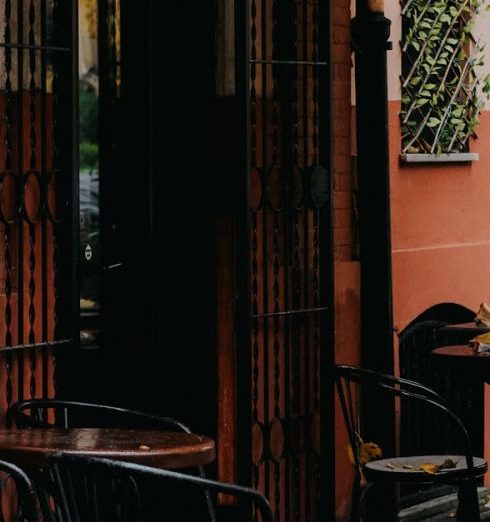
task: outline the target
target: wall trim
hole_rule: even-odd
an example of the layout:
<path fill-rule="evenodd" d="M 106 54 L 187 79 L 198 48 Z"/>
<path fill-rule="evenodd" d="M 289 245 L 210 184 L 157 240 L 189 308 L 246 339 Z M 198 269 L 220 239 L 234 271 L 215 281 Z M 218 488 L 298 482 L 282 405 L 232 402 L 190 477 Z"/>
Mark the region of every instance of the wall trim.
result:
<path fill-rule="evenodd" d="M 400 160 L 404 163 L 456 163 L 478 161 L 479 159 L 479 153 L 473 153 L 467 152 L 465 153 L 456 153 L 434 154 L 400 154 Z"/>

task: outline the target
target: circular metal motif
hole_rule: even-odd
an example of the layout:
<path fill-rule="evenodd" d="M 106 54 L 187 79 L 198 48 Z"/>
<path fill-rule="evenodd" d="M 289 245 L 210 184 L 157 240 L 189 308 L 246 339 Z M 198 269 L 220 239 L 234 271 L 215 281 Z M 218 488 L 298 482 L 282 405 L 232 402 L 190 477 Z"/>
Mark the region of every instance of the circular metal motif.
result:
<path fill-rule="evenodd" d="M 250 207 L 252 211 L 257 211 L 261 208 L 262 204 L 263 194 L 262 183 L 263 183 L 261 170 L 255 167 L 250 171 Z"/>
<path fill-rule="evenodd" d="M 280 211 L 282 206 L 282 195 L 281 172 L 280 167 L 276 166 L 271 169 L 269 173 L 268 184 L 268 202 L 271 209 L 275 211 Z"/>
<path fill-rule="evenodd" d="M 10 171 L 5 171 L 0 176 L 0 221 L 5 224 L 12 224 L 17 220 L 18 212 L 18 197 L 17 180 L 14 174 Z"/>
<path fill-rule="evenodd" d="M 270 422 L 269 429 L 269 443 L 271 458 L 277 462 L 281 460 L 284 454 L 285 446 L 285 442 L 283 422 L 280 419 L 276 418 Z"/>
<path fill-rule="evenodd" d="M 264 452 L 264 430 L 262 424 L 258 422 L 254 422 L 251 429 L 252 441 L 252 463 L 257 466 L 263 460 Z"/>
<path fill-rule="evenodd" d="M 54 223 L 60 223 L 60 219 L 58 215 L 58 211 L 56 197 L 56 184 L 60 174 L 60 170 L 54 170 L 48 174 L 46 183 L 45 188 L 45 203 L 47 215 L 49 220 Z"/>
<path fill-rule="evenodd" d="M 24 176 L 23 199 L 22 204 L 24 217 L 27 222 L 34 225 L 40 222 L 42 218 L 42 212 L 43 206 L 42 202 L 43 196 L 40 175 L 37 171 L 28 171 Z"/>

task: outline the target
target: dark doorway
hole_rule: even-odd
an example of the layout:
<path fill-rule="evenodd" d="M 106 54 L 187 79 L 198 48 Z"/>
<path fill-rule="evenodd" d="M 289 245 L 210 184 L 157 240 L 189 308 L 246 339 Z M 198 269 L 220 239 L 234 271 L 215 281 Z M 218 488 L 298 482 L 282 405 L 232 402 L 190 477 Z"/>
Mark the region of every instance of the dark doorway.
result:
<path fill-rule="evenodd" d="M 100 358 L 94 390 L 99 398 L 181 418 L 195 430 L 217 438 L 219 477 L 259 487 L 270 498 L 279 521 L 313 521 L 333 512 L 333 391 L 331 373 L 333 358 L 333 292 L 332 287 L 329 3 L 323 0 L 287 4 L 266 1 L 197 3 L 192 5 L 153 1 L 99 0 L 99 32 L 100 101 L 99 122 L 100 199 Z"/>
<path fill-rule="evenodd" d="M 185 8 L 148 1 L 100 0 L 91 4 L 96 11 L 97 135 L 96 169 L 88 176 L 92 185 L 79 187 L 87 193 L 99 189 L 95 204 L 96 215 L 90 234 L 83 233 L 80 251 L 83 298 L 82 335 L 91 342 L 80 348 L 80 360 L 85 370 L 81 385 L 85 397 L 101 399 L 175 416 L 186 421 L 197 431 L 214 432 L 213 411 L 216 400 L 215 327 L 215 275 L 214 194 L 216 170 L 214 163 L 212 102 L 214 91 L 214 12 L 203 6 L 189 14 Z M 93 71 L 88 67 L 84 74 L 90 84 Z M 87 158 L 87 147 L 81 141 L 82 152 Z M 83 98 L 92 89 L 84 85 Z"/>

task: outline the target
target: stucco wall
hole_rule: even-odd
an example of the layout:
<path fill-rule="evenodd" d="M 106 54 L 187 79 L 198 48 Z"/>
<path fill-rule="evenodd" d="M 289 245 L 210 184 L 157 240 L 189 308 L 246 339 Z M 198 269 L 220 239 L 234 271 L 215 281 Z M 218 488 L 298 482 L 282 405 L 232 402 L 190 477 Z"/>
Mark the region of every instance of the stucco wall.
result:
<path fill-rule="evenodd" d="M 401 330 L 420 313 L 435 304 L 443 302 L 454 302 L 476 310 L 481 300 L 490 300 L 490 270 L 486 266 L 485 260 L 490 252 L 490 231 L 488 210 L 490 202 L 490 154 L 487 144 L 490 139 L 490 114 L 485 111 L 481 116 L 481 124 L 477 130 L 479 138 L 471 142 L 471 150 L 480 154 L 480 159 L 470 164 L 426 164 L 419 166 L 402 164 L 399 159 L 401 138 L 399 125 L 401 56 L 399 41 L 401 37 L 401 17 L 399 2 L 386 2 L 386 14 L 392 21 L 392 33 L 393 51 L 389 52 L 388 67 L 390 110 L 390 152 L 393 266 L 394 322 L 396 330 Z M 478 18 L 474 33 L 477 38 L 490 43 L 490 14 L 481 14 Z"/>
<path fill-rule="evenodd" d="M 490 227 L 488 210 L 490 206 L 490 150 L 486 143 L 490 136 L 490 112 L 482 114 L 479 130 L 480 138 L 472 145 L 472 149 L 479 152 L 481 159 L 470 164 L 409 166 L 399 164 L 398 155 L 400 148 L 399 102 L 393 100 L 390 105 L 391 193 L 392 227 L 394 322 L 395 329 L 400 331 L 419 314 L 435 304 L 446 302 L 457 303 L 476 310 L 481 300 L 490 300 L 490 272 L 487 261 L 490 254 Z"/>

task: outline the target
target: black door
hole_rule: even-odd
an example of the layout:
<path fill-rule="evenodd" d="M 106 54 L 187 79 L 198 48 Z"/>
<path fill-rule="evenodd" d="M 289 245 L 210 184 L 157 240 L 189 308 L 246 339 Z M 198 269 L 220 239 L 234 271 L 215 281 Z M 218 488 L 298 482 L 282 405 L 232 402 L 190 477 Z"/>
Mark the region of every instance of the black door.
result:
<path fill-rule="evenodd" d="M 193 6 L 192 13 L 184 6 L 152 1 L 98 0 L 98 209 L 98 244 L 82 244 L 80 254 L 90 283 L 86 287 L 88 305 L 96 308 L 94 315 L 85 310 L 86 339 L 90 342 L 90 316 L 97 316 L 95 351 L 88 346 L 81 351 L 92 382 L 85 384 L 86 395 L 175 416 L 189 422 L 195 430 L 211 433 L 214 428 L 212 405 L 215 401 L 216 370 L 214 348 L 215 285 L 213 219 L 214 213 L 212 123 L 214 12 L 206 6 Z"/>

